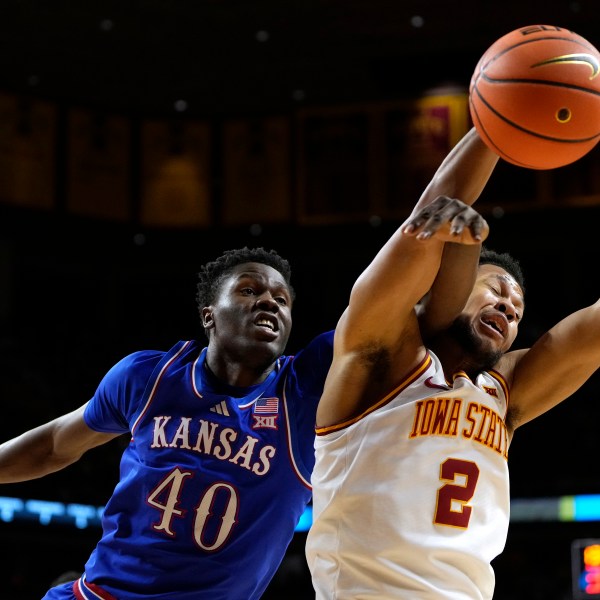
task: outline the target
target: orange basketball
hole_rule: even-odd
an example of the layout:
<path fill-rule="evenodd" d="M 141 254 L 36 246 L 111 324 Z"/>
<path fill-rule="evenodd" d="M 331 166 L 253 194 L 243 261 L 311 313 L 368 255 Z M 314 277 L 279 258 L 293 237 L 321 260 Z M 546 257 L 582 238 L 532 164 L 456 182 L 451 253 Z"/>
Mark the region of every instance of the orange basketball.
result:
<path fill-rule="evenodd" d="M 552 169 L 572 163 L 590 151 L 600 140 L 600 53 L 592 44 L 574 32 L 556 26 L 534 25 L 515 30 L 502 37 L 489 47 L 477 64 L 470 83 L 469 98 L 470 113 L 475 127 L 486 144 L 503 159 L 518 166 L 534 169 Z"/>

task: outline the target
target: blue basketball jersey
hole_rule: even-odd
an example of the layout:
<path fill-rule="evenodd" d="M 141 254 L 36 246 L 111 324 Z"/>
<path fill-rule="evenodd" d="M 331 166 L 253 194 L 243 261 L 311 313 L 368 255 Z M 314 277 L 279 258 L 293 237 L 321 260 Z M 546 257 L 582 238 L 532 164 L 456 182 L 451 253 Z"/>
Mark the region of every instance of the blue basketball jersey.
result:
<path fill-rule="evenodd" d="M 229 387 L 218 381 L 205 366 L 206 349 L 194 341 L 180 341 L 169 352 L 141 351 L 124 358 L 107 373 L 86 408 L 85 421 L 92 429 L 105 432 L 131 432 L 132 438 L 121 459 L 120 479 L 104 510 L 102 537 L 86 563 L 84 575 L 68 590 L 80 599 L 116 598 L 126 600 L 153 598 L 187 600 L 252 600 L 260 597 L 279 566 L 297 523 L 311 497 L 310 477 L 314 462 L 313 444 L 316 408 L 332 356 L 333 331 L 319 336 L 297 355 L 282 357 L 264 383 L 248 388 Z"/>

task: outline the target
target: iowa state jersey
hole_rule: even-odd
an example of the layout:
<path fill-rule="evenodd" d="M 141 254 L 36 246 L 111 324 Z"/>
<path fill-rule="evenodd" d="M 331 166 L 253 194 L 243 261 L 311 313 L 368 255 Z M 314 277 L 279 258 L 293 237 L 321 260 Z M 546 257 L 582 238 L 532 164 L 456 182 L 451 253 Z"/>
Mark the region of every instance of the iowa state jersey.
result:
<path fill-rule="evenodd" d="M 490 562 L 504 549 L 509 521 L 509 477 L 507 461 L 509 438 L 505 423 L 509 391 L 500 374 L 483 372 L 473 381 L 463 372 L 455 374 L 452 381 L 446 381 L 439 359 L 430 351 L 420 366 L 411 373 L 399 387 L 356 419 L 328 428 L 317 429 L 315 467 L 313 473 L 313 524 L 307 538 L 307 557 L 318 600 L 441 600 L 492 600 L 495 577 Z"/>
<path fill-rule="evenodd" d="M 119 482 L 104 509 L 102 537 L 85 565 L 85 573 L 72 587 L 77 598 L 160 599 L 196 600 L 204 596 L 213 600 L 258 600 L 280 564 L 297 523 L 311 497 L 310 476 L 314 460 L 313 442 L 316 408 L 331 360 L 333 331 L 317 338 L 295 356 L 283 356 L 264 383 L 248 388 L 234 388 L 219 382 L 205 366 L 206 349 L 193 341 L 181 341 L 168 352 L 141 351 L 124 358 L 109 371 L 86 408 L 84 417 L 89 427 L 102 432 L 131 432 L 132 438 L 121 459 Z"/>

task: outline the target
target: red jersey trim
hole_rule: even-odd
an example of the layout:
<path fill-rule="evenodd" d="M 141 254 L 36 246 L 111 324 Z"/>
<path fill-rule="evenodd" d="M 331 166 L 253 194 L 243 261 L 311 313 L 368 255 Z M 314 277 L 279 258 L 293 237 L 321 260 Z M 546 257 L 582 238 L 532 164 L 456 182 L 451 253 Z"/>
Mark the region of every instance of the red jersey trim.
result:
<path fill-rule="evenodd" d="M 486 372 L 494 379 L 498 382 L 504 394 L 505 399 L 506 403 L 506 409 L 508 410 L 510 398 L 509 388 L 508 384 L 506 380 L 502 374 L 495 370 L 490 370 Z M 453 382 L 457 377 L 462 377 L 467 379 L 472 382 L 471 378 L 470 378 L 466 372 L 462 371 L 457 371 L 453 376 Z"/>
<path fill-rule="evenodd" d="M 504 393 L 507 408 L 507 410 L 510 402 L 510 396 L 509 387 L 507 382 L 503 375 L 498 372 L 498 371 L 492 370 L 488 371 L 490 376 L 497 380 L 501 387 Z"/>
<path fill-rule="evenodd" d="M 420 364 L 395 388 L 383 398 L 371 406 L 362 413 L 357 416 L 342 422 L 338 424 L 324 427 L 316 427 L 314 432 L 319 436 L 343 429 L 359 421 L 388 402 L 416 380 L 428 369 L 433 362 L 428 351 L 426 355 Z"/>
<path fill-rule="evenodd" d="M 85 580 L 85 574 L 73 583 L 73 592 L 77 600 L 117 600 L 116 598 L 95 584 L 89 583 Z"/>

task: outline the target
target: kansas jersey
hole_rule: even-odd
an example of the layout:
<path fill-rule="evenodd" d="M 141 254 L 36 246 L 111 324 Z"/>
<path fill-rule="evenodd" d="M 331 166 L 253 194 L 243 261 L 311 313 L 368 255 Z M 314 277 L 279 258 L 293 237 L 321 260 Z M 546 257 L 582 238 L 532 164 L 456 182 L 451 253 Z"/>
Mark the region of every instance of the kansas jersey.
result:
<path fill-rule="evenodd" d="M 502 377 L 494 372 L 480 374 L 474 382 L 464 373 L 455 374 L 452 382 L 446 382 L 439 359 L 430 351 L 420 366 L 394 391 L 359 417 L 336 427 L 317 429 L 315 468 L 313 472 L 313 524 L 307 539 L 307 556 L 318 600 L 480 600 L 493 598 L 494 574 L 490 563 L 504 548 L 509 524 L 509 477 L 507 465 L 508 437 L 505 421 L 508 399 L 508 389 Z"/>
<path fill-rule="evenodd" d="M 316 408 L 331 360 L 333 332 L 318 337 L 294 357 L 282 357 L 264 383 L 248 388 L 228 387 L 214 378 L 205 365 L 206 351 L 194 341 L 180 342 L 167 353 L 148 351 L 134 353 L 116 364 L 105 377 L 85 410 L 85 422 L 94 430 L 105 432 L 132 432 L 131 441 L 123 454 L 120 467 L 120 479 L 104 510 L 102 537 L 85 565 L 85 574 L 73 584 L 61 585 L 78 599 L 96 599 L 243 600 L 259 599 L 279 566 L 300 517 L 311 497 L 310 474 L 314 461 L 313 439 Z"/>

